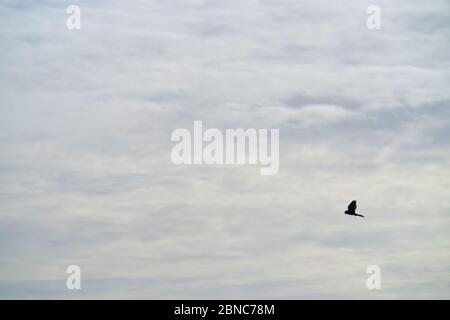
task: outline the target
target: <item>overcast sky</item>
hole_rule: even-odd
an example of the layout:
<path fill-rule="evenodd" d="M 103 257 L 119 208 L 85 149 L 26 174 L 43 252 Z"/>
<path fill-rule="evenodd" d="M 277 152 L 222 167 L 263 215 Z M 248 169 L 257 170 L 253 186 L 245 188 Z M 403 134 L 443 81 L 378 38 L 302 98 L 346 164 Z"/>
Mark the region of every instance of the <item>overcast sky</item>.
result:
<path fill-rule="evenodd" d="M 172 1 L 0 1 L 0 298 L 257 298 L 366 298 L 450 298 L 450 4 L 448 0 L 418 1 L 235 0 L 231 1 L 182 0 Z M 278 175 L 260 176 L 258 166 L 175 166 L 170 160 L 172 130 L 183 127 L 192 130 L 194 120 L 202 120 L 205 128 L 280 128 L 280 166 Z M 82 291 L 66 290 L 66 267 L 75 263 L 82 269 Z M 366 29 L 367 6 L 377 3 L 382 9 L 382 30 Z M 66 29 L 66 7 L 72 3 L 81 6 L 81 30 Z M 366 268 L 375 263 L 382 271 L 382 290 L 368 290 Z M 364 219 L 343 215 L 348 203 L 355 198 Z"/>

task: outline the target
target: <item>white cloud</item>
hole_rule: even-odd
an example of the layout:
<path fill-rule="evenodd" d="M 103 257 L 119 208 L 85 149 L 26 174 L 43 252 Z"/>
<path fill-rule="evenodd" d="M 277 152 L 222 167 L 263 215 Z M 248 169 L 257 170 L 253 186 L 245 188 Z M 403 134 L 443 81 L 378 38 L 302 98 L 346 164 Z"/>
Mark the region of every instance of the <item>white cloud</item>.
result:
<path fill-rule="evenodd" d="M 69 32 L 65 27 L 65 5 L 58 1 L 34 2 L 3 1 L 0 7 L 2 35 L 0 39 L 0 151 L 0 297 L 65 297 L 65 268 L 72 263 L 80 265 L 86 278 L 81 297 L 228 298 L 371 298 L 375 296 L 365 288 L 366 265 L 379 264 L 385 275 L 378 298 L 445 298 L 449 295 L 448 204 L 450 186 L 449 121 L 449 27 L 446 1 L 434 1 L 432 5 L 418 1 L 382 1 L 383 29 L 374 33 L 365 28 L 367 2 L 287 1 L 192 1 L 115 3 L 82 1 L 82 30 Z M 280 174 L 261 178 L 256 167 L 175 167 L 170 160 L 172 129 L 192 126 L 193 120 L 203 120 L 207 127 L 280 127 Z M 348 202 L 355 197 L 366 220 L 349 219 L 342 214 Z"/>

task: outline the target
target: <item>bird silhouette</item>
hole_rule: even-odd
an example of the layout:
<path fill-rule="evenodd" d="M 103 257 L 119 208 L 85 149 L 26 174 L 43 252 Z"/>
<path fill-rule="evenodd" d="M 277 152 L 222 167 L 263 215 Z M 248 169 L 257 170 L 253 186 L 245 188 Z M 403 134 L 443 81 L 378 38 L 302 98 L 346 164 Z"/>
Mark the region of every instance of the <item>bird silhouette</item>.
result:
<path fill-rule="evenodd" d="M 357 207 L 356 200 L 353 200 L 348 206 L 348 210 L 345 211 L 345 214 L 350 215 L 362 217 L 365 217 L 362 215 L 358 214 L 355 212 Z"/>

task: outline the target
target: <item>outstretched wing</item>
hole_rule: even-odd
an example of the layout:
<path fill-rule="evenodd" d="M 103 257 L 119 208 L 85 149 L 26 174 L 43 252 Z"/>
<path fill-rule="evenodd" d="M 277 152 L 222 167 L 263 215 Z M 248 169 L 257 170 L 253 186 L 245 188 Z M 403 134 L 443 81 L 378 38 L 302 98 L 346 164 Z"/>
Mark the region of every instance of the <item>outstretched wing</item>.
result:
<path fill-rule="evenodd" d="M 356 202 L 354 199 L 349 205 L 348 207 L 348 211 L 353 212 L 351 213 L 355 213 L 357 207 Z"/>

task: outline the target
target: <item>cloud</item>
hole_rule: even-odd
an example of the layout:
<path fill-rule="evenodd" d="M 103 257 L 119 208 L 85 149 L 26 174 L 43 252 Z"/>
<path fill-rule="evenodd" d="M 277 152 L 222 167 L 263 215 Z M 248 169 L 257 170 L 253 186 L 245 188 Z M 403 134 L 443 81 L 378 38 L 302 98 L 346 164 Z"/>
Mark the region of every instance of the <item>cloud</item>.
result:
<path fill-rule="evenodd" d="M 373 32 L 366 29 L 366 9 L 370 2 L 289 1 L 179 1 L 135 1 L 131 3 L 78 1 L 82 11 L 82 29 L 70 32 L 65 25 L 67 3 L 56 1 L 2 1 L 1 10 L 0 94 L 0 297 L 9 298 L 447 298 L 449 294 L 448 214 L 450 155 L 448 150 L 450 85 L 448 1 L 434 1 L 432 5 L 418 1 L 382 1 L 382 30 Z M 170 161 L 170 132 L 181 127 L 192 129 L 193 120 L 203 120 L 205 127 L 230 128 L 280 128 L 280 173 L 263 178 L 255 166 L 174 166 Z M 83 291 L 73 294 L 65 289 L 66 267 L 72 263 L 82 266 Z M 365 286 L 367 265 L 379 264 L 383 275 L 381 292 L 368 291 Z M 349 201 L 355 199 L 366 220 L 355 220 L 342 215 Z"/>

